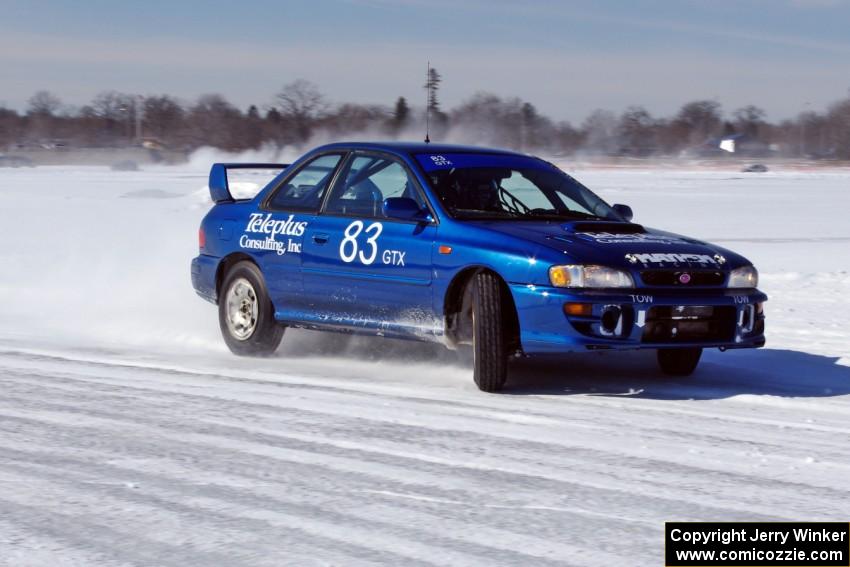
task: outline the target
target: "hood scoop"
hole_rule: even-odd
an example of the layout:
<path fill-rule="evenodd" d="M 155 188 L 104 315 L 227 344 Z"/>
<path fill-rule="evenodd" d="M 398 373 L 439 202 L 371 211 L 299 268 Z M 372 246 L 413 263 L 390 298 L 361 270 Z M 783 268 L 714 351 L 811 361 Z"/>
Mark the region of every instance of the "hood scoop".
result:
<path fill-rule="evenodd" d="M 645 234 L 646 230 L 643 226 L 635 223 L 596 221 L 585 221 L 583 222 L 570 223 L 563 225 L 564 230 L 569 233 L 604 233 L 612 235 L 639 234 Z"/>

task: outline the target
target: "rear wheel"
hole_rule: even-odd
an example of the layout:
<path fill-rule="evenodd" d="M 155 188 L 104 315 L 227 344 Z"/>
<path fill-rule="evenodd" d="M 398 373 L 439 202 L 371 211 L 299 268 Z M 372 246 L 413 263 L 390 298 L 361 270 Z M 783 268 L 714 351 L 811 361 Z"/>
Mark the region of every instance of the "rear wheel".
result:
<path fill-rule="evenodd" d="M 659 366 L 663 373 L 670 376 L 690 376 L 695 370 L 701 357 L 703 348 L 682 348 L 680 349 L 658 349 L 657 354 L 657 358 Z"/>
<path fill-rule="evenodd" d="M 262 356 L 272 354 L 280 344 L 285 328 L 275 320 L 273 307 L 268 295 L 262 275 L 257 266 L 250 262 L 239 262 L 228 271 L 224 279 L 219 297 L 219 321 L 222 334 L 226 344 L 233 353 L 244 356 Z"/>
<path fill-rule="evenodd" d="M 498 392 L 503 388 L 507 377 L 507 354 L 503 308 L 503 290 L 497 275 L 487 272 L 480 272 L 472 278 L 472 343 L 473 372 L 474 380 L 479 389 L 486 392 Z"/>

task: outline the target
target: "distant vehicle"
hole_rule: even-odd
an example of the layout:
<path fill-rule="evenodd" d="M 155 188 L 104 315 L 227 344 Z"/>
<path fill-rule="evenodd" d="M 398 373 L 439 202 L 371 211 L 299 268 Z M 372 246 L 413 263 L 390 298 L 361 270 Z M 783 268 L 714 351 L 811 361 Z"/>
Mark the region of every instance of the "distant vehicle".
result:
<path fill-rule="evenodd" d="M 67 140 L 57 139 L 41 142 L 39 146 L 43 149 L 62 151 L 68 150 L 70 145 Z"/>
<path fill-rule="evenodd" d="M 743 168 L 741 172 L 767 172 L 768 170 L 767 166 L 763 164 L 753 164 Z"/>
<path fill-rule="evenodd" d="M 34 164 L 30 158 L 24 156 L 8 155 L 0 155 L 0 167 L 11 167 L 15 168 L 20 167 L 34 167 Z"/>
<path fill-rule="evenodd" d="M 154 138 L 146 138 L 142 140 L 142 147 L 146 149 L 153 150 L 160 150 L 165 149 L 165 144 L 158 140 Z"/>
<path fill-rule="evenodd" d="M 694 372 L 704 348 L 751 348 L 764 346 L 764 293 L 756 289 L 759 274 L 744 257 L 709 243 L 634 224 L 629 206 L 610 205 L 549 162 L 523 154 L 475 147 L 408 143 L 339 143 L 316 148 L 290 166 L 263 164 L 214 164 L 208 184 L 214 204 L 199 229 L 199 255 L 191 261 L 192 284 L 201 297 L 218 304 L 220 329 L 229 348 L 238 355 L 268 355 L 278 347 L 287 326 L 439 342 L 471 354 L 474 381 L 482 391 L 496 392 L 505 384 L 509 359 L 519 356 L 557 355 L 569 351 L 655 349 L 662 372 L 681 377 Z M 228 169 L 272 167 L 284 170 L 252 199 L 234 200 L 228 182 Z"/>

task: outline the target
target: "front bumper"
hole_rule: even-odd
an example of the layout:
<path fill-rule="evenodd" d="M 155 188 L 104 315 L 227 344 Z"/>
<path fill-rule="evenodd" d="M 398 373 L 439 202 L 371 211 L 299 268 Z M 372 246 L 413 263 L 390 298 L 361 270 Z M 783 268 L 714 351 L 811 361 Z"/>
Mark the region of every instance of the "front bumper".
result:
<path fill-rule="evenodd" d="M 635 289 L 611 291 L 568 290 L 546 286 L 510 284 L 518 315 L 523 353 L 531 355 L 590 350 L 692 347 L 755 348 L 764 346 L 764 316 L 761 306 L 768 297 L 758 290 L 690 289 L 685 292 L 666 289 Z M 563 306 L 568 303 L 586 304 L 588 312 L 567 316 Z"/>

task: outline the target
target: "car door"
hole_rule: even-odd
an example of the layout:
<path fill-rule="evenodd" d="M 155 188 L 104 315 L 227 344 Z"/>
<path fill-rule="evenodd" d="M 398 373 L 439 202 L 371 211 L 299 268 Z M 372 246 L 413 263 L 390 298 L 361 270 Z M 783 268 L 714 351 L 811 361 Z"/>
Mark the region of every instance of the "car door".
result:
<path fill-rule="evenodd" d="M 343 161 L 344 152 L 319 155 L 301 166 L 286 177 L 264 202 L 262 207 L 250 215 L 240 240 L 240 247 L 251 247 L 252 256 L 256 258 L 265 278 L 269 294 L 275 306 L 277 318 L 286 321 L 299 321 L 306 306 L 304 295 L 303 279 L 301 275 L 303 250 L 307 232 L 316 221 L 318 211 L 337 169 Z"/>
<path fill-rule="evenodd" d="M 308 227 L 303 256 L 304 293 L 309 296 L 311 308 L 322 324 L 389 335 L 433 334 L 438 317 L 432 310 L 432 253 L 437 227 L 415 178 L 401 161 L 391 156 L 377 153 L 353 153 L 343 166 L 316 222 Z M 421 220 L 404 220 L 386 218 L 383 213 L 383 201 L 391 197 L 404 197 L 415 200 L 423 212 Z"/>

